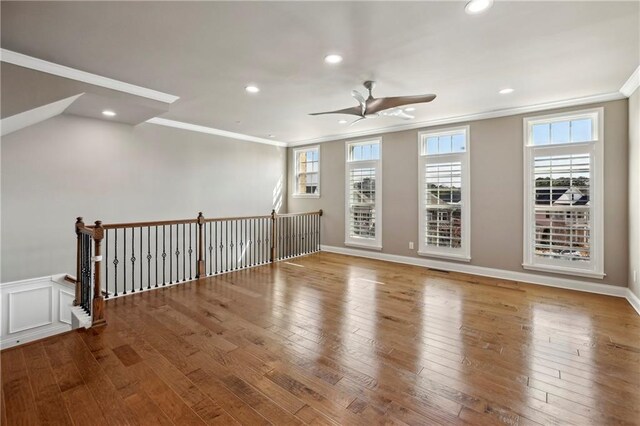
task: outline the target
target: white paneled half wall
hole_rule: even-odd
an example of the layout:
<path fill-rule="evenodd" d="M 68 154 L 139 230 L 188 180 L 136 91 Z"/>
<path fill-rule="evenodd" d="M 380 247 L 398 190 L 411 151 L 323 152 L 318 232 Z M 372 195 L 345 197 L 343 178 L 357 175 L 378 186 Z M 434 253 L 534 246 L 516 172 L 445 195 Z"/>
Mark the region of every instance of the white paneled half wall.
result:
<path fill-rule="evenodd" d="M 49 336 L 67 331 L 72 329 L 72 310 L 74 295 L 74 285 L 64 280 L 64 274 L 56 275 L 0 284 L 0 348 L 4 349 Z"/>

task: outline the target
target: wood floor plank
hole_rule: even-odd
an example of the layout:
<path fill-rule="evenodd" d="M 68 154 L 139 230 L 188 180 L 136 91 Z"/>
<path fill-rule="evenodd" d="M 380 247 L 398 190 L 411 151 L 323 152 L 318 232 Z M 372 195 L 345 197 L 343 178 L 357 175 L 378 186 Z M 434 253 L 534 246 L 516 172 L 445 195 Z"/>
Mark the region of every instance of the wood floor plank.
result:
<path fill-rule="evenodd" d="M 326 253 L 317 254 L 110 300 L 106 304 L 107 326 L 61 335 L 34 344 L 1 352 L 2 372 L 0 419 L 1 424 L 115 424 L 119 425 L 174 424 L 408 425 L 457 424 L 486 425 L 579 425 L 640 424 L 640 318 L 623 299 L 410 266 Z"/>

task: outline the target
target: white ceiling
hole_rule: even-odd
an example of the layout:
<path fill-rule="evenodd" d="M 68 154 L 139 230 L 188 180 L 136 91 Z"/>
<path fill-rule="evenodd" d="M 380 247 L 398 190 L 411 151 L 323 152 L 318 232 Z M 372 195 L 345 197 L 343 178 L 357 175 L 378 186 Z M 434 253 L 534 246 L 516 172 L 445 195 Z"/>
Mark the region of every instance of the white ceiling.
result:
<path fill-rule="evenodd" d="M 1 43 L 3 48 L 74 68 L 181 97 L 161 117 L 264 138 L 273 133 L 279 141 L 294 142 L 383 128 L 406 123 L 395 118 L 370 118 L 351 127 L 338 124 L 339 115 L 312 117 L 308 113 L 354 106 L 349 92 L 366 79 L 377 80 L 376 97 L 430 93 L 439 95 L 433 103 L 416 106 L 416 122 L 616 92 L 640 63 L 640 2 L 496 2 L 490 10 L 478 17 L 464 14 L 464 2 L 91 2 L 1 2 Z M 341 53 L 345 61 L 335 67 L 325 64 L 322 57 L 331 52 Z M 258 95 L 248 95 L 243 88 L 249 83 L 255 83 L 262 89 Z M 512 95 L 498 95 L 499 88 L 514 87 Z"/>

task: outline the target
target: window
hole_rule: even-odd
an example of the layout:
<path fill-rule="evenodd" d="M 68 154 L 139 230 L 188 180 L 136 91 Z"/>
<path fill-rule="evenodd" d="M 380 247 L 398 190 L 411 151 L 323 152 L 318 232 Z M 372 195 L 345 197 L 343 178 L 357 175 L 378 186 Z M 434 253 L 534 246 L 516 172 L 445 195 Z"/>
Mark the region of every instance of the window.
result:
<path fill-rule="evenodd" d="M 602 108 L 568 114 L 558 114 L 542 117 L 524 118 L 525 162 L 524 245 L 523 268 L 539 270 L 600 278 L 604 278 L 603 239 L 603 147 Z"/>
<path fill-rule="evenodd" d="M 382 249 L 381 236 L 381 139 L 362 141 L 346 143 L 346 182 L 345 244 L 354 246 L 378 249 Z"/>
<path fill-rule="evenodd" d="M 424 255 L 470 261 L 470 205 L 469 160 L 469 127 L 457 128 L 423 132 L 419 132 L 419 227 L 420 231 L 418 253 Z"/>
<path fill-rule="evenodd" d="M 295 190 L 293 196 L 301 198 L 307 197 L 310 198 L 319 198 L 320 195 L 319 146 L 294 149 L 295 171 Z"/>

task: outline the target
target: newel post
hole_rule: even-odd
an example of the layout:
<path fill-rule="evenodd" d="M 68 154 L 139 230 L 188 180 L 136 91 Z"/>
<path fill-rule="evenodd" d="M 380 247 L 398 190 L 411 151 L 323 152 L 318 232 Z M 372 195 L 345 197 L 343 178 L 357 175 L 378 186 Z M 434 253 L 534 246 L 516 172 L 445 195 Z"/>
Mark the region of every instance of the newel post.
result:
<path fill-rule="evenodd" d="M 270 261 L 272 264 L 275 260 L 275 255 L 276 233 L 276 212 L 274 208 L 271 213 L 271 220 L 272 224 L 271 233 Z"/>
<path fill-rule="evenodd" d="M 93 327 L 102 325 L 106 325 L 106 321 L 104 317 L 104 298 L 102 294 L 101 283 L 101 267 L 102 263 L 101 246 L 104 235 L 104 229 L 101 221 L 96 221 L 93 235 L 94 243 L 94 288 L 92 305 Z"/>
<path fill-rule="evenodd" d="M 77 238 L 76 268 L 75 294 L 75 298 L 72 304 L 75 306 L 80 304 L 81 296 L 81 286 L 80 282 L 81 272 L 81 236 L 80 229 L 84 227 L 83 217 L 77 217 L 75 225 L 75 231 Z"/>
<path fill-rule="evenodd" d="M 203 213 L 199 212 L 197 219 L 198 229 L 198 252 L 197 271 L 197 275 L 198 281 L 202 279 L 206 276 L 204 254 L 204 222 L 205 224 Z"/>

